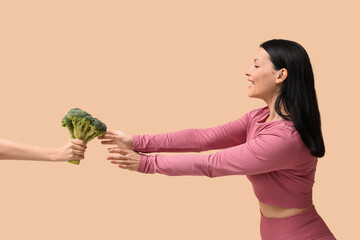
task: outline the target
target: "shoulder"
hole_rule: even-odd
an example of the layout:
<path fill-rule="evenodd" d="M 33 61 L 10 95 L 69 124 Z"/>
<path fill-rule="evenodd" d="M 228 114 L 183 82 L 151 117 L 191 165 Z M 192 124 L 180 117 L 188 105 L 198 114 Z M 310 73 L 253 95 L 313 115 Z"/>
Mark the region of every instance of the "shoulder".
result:
<path fill-rule="evenodd" d="M 278 120 L 280 121 L 271 122 L 262 129 L 259 133 L 265 135 L 271 135 L 278 136 L 278 137 L 290 142 L 297 143 L 301 140 L 301 136 L 300 135 L 294 126 L 294 124 L 292 121 L 284 120 Z"/>
<path fill-rule="evenodd" d="M 302 143 L 300 134 L 297 131 L 291 121 L 283 120 L 278 121 L 270 122 L 263 124 L 259 124 L 256 126 L 258 130 L 256 138 L 260 138 L 271 146 L 275 147 L 275 146 L 283 149 L 285 148 L 295 150 L 300 150 Z"/>
<path fill-rule="evenodd" d="M 297 131 L 293 128 L 289 126 L 285 124 L 279 124 L 275 126 L 272 126 L 259 132 L 255 139 L 266 153 L 277 158 L 281 159 L 285 156 L 290 159 L 291 158 L 294 165 L 298 158 L 301 148 L 302 150 L 302 143 L 299 135 Z"/>
<path fill-rule="evenodd" d="M 284 120 L 283 123 L 273 128 L 263 132 L 263 138 L 265 138 L 267 143 L 273 147 L 273 151 L 280 151 L 287 156 L 291 156 L 294 160 L 294 167 L 298 167 L 305 168 L 309 167 L 312 168 L 316 166 L 317 158 L 313 156 L 308 148 L 304 143 L 301 136 L 294 126 L 293 122 Z"/>
<path fill-rule="evenodd" d="M 254 120 L 259 120 L 265 117 L 269 114 L 269 109 L 266 105 L 265 107 L 255 109 L 247 113 L 246 114 L 249 119 Z"/>
<path fill-rule="evenodd" d="M 264 114 L 269 114 L 269 108 L 267 106 L 263 106 L 265 107 L 258 108 L 251 111 L 248 113 L 253 115 L 255 115 L 253 116 Z"/>

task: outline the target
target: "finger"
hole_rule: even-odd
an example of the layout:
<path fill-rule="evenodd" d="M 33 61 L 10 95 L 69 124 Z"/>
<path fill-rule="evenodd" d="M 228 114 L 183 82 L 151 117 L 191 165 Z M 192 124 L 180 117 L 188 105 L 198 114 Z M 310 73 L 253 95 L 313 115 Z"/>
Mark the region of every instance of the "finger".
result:
<path fill-rule="evenodd" d="M 107 134 L 103 134 L 103 135 L 97 137 L 97 139 L 101 139 L 99 140 L 104 139 L 105 139 L 105 135 Z"/>
<path fill-rule="evenodd" d="M 87 146 L 79 145 L 75 144 L 70 147 L 75 150 L 79 150 L 84 152 L 86 150 Z"/>
<path fill-rule="evenodd" d="M 109 156 L 108 155 L 107 160 L 112 160 L 116 159 L 123 160 L 131 161 L 135 163 L 137 163 L 141 160 L 137 157 L 133 157 L 125 155 L 111 155 L 113 156 Z"/>
<path fill-rule="evenodd" d="M 115 135 L 111 134 L 104 134 L 102 138 L 100 139 L 115 139 Z"/>
<path fill-rule="evenodd" d="M 115 148 L 111 148 L 107 150 L 111 153 L 117 153 L 125 155 L 133 152 L 134 151 L 127 149 Z"/>
<path fill-rule="evenodd" d="M 113 148 L 109 148 L 106 150 L 118 149 L 118 147 L 111 147 Z"/>
<path fill-rule="evenodd" d="M 132 170 L 132 166 L 130 165 L 125 165 L 119 164 L 118 167 L 123 169 Z"/>
<path fill-rule="evenodd" d="M 74 144 L 86 147 L 86 142 L 80 139 L 73 139 L 70 141 Z"/>
<path fill-rule="evenodd" d="M 74 160 L 80 160 L 85 158 L 84 155 L 75 155 L 71 158 Z"/>
<path fill-rule="evenodd" d="M 76 155 L 84 156 L 84 151 L 78 150 L 73 150 L 72 153 Z"/>
<path fill-rule="evenodd" d="M 137 169 L 137 167 L 136 166 L 128 165 L 120 165 L 122 164 L 118 165 L 119 168 L 126 169 L 132 171 L 136 171 Z"/>
<path fill-rule="evenodd" d="M 97 137 L 99 139 L 104 139 L 104 136 L 107 134 L 111 134 L 107 131 L 106 130 L 105 134 L 102 135 Z"/>
<path fill-rule="evenodd" d="M 108 145 L 112 144 L 116 144 L 116 141 L 115 140 L 112 140 L 108 141 L 101 141 L 101 144 Z"/>
<path fill-rule="evenodd" d="M 125 160 L 129 159 L 125 156 L 119 155 L 115 155 L 117 156 L 109 156 L 108 155 L 107 160 Z"/>
<path fill-rule="evenodd" d="M 127 169 L 128 167 L 129 166 L 123 165 L 118 165 L 119 168 Z"/>
<path fill-rule="evenodd" d="M 133 160 L 128 160 L 122 159 L 124 160 L 118 159 L 107 159 L 111 162 L 110 163 L 128 164 L 126 165 L 131 164 L 137 164 L 140 162 Z"/>
<path fill-rule="evenodd" d="M 110 160 L 110 163 L 115 164 L 129 165 L 134 164 L 133 162 L 129 162 L 124 160 L 115 160 L 117 161 L 112 160 L 111 162 Z"/>

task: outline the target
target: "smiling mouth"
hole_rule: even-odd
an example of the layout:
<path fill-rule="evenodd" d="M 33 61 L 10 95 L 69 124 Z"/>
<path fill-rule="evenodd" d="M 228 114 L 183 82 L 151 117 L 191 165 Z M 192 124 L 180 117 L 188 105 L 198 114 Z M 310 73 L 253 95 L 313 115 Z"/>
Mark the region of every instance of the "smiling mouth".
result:
<path fill-rule="evenodd" d="M 255 85 L 254 81 L 248 80 L 249 84 L 251 85 Z"/>

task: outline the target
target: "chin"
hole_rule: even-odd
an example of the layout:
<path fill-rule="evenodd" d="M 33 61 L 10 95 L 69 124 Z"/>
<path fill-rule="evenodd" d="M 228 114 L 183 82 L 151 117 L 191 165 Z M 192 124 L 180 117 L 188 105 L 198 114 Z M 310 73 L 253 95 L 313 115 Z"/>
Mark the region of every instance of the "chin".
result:
<path fill-rule="evenodd" d="M 255 98 L 257 97 L 253 95 L 255 94 L 248 93 L 248 97 L 251 98 Z"/>
<path fill-rule="evenodd" d="M 263 98 L 259 96 L 257 96 L 253 94 L 250 94 L 249 92 L 248 97 L 250 98 L 254 98 L 263 100 Z"/>

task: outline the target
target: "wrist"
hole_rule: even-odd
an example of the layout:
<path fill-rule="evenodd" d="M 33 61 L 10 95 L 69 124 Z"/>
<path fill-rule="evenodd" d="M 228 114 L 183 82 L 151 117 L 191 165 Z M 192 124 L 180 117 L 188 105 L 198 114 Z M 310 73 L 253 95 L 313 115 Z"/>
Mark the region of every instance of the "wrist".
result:
<path fill-rule="evenodd" d="M 125 135 L 119 140 L 121 140 L 124 145 L 125 143 L 126 148 L 128 148 L 132 150 L 133 148 L 133 136 L 131 135 Z"/>
<path fill-rule="evenodd" d="M 133 148 L 133 135 L 130 135 L 130 139 L 129 144 L 132 150 Z"/>
<path fill-rule="evenodd" d="M 49 153 L 48 157 L 49 155 L 49 160 L 52 161 L 59 161 L 59 155 L 60 149 L 50 149 Z"/>

